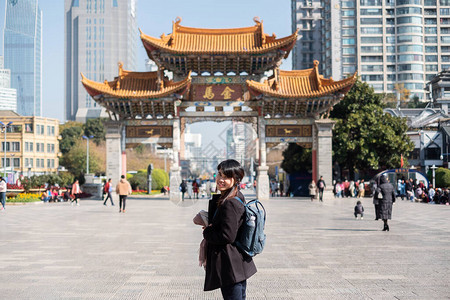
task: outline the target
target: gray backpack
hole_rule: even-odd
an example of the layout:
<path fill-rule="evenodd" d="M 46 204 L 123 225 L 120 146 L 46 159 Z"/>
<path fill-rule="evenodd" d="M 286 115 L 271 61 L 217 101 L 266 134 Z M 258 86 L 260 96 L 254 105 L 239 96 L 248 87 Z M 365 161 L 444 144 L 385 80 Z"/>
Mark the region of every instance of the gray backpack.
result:
<path fill-rule="evenodd" d="M 262 252 L 265 245 L 266 237 L 264 230 L 265 223 L 266 217 L 266 213 L 265 209 L 261 203 L 258 199 L 251 200 L 246 204 L 238 197 L 234 197 L 245 206 L 245 218 L 244 222 L 240 228 L 235 242 L 236 247 L 247 254 L 248 256 L 252 257 Z"/>

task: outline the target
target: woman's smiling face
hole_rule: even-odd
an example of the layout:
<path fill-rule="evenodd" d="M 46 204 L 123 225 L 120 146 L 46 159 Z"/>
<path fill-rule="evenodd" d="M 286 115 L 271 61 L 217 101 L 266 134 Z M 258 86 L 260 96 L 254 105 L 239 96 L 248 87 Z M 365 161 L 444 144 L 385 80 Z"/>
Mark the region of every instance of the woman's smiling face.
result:
<path fill-rule="evenodd" d="M 229 178 L 224 175 L 220 169 L 216 177 L 216 181 L 217 187 L 219 191 L 225 191 L 230 189 L 234 186 L 235 182 L 234 178 Z"/>

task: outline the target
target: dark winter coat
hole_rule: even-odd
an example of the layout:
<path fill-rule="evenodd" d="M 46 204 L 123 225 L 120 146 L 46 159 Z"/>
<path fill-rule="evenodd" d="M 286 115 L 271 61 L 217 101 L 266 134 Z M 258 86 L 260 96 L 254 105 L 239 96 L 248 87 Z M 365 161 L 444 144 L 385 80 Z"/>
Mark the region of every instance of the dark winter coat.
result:
<path fill-rule="evenodd" d="M 319 179 L 317 183 L 317 187 L 318 189 L 323 191 L 323 190 L 326 186 L 325 181 L 321 179 Z M 323 185 L 323 187 L 321 187 L 321 182 Z"/>
<path fill-rule="evenodd" d="M 362 214 L 364 211 L 364 206 L 363 208 L 362 204 L 357 204 L 354 209 L 354 213 L 358 214 Z"/>
<path fill-rule="evenodd" d="M 182 181 L 181 185 L 180 183 L 180 191 L 183 193 L 185 193 L 187 189 L 187 185 L 185 181 Z"/>
<path fill-rule="evenodd" d="M 391 219 L 392 211 L 392 205 L 394 201 L 395 203 L 395 193 L 393 185 L 386 180 L 388 179 L 384 176 L 381 176 L 380 183 L 381 183 L 378 189 L 378 193 L 382 193 L 383 199 L 379 199 L 379 218 L 382 219 Z"/>
<path fill-rule="evenodd" d="M 244 221 L 244 216 L 245 210 L 243 204 L 234 198 L 224 201 L 220 207 L 216 207 L 220 195 L 214 195 L 212 200 L 209 201 L 208 217 L 212 226 L 206 227 L 203 234 L 207 242 L 207 258 L 205 280 L 204 290 L 207 291 L 234 284 L 247 279 L 257 272 L 256 267 L 251 257 L 239 251 L 233 244 L 237 236 L 240 227 Z M 240 193 L 237 196 L 245 202 L 244 196 Z"/>

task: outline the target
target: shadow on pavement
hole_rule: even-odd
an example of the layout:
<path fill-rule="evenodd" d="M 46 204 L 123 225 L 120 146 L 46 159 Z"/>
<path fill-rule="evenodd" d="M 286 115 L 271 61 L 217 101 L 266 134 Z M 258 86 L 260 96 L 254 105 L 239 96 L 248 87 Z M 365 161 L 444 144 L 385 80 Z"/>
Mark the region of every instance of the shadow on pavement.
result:
<path fill-rule="evenodd" d="M 351 229 L 335 228 L 318 228 L 315 230 L 319 230 L 336 231 L 380 231 L 382 230 L 372 229 Z"/>

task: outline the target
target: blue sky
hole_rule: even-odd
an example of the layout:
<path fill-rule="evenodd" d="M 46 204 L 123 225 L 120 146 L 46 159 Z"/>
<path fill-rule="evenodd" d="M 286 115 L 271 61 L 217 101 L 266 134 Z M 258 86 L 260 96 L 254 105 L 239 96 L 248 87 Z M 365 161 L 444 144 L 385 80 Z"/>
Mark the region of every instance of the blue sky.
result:
<path fill-rule="evenodd" d="M 145 33 L 152 36 L 158 37 L 163 33 L 169 34 L 172 29 L 172 22 L 178 16 L 182 18 L 181 24 L 189 27 L 212 28 L 227 28 L 246 27 L 254 25 L 253 19 L 256 15 L 263 20 L 264 30 L 268 35 L 274 33 L 279 37 L 290 35 L 292 31 L 291 26 L 291 1 L 287 0 L 238 0 L 216 1 L 193 0 L 161 1 L 137 0 L 137 9 L 138 27 Z M 64 121 L 64 0 L 38 0 L 43 13 L 43 116 L 54 118 Z M 222 123 L 208 122 L 191 124 L 191 133 L 202 133 L 203 145 L 207 145 L 211 142 L 218 143 L 219 147 L 224 145 L 223 141 L 217 138 L 217 133 L 222 132 L 229 123 L 227 122 Z M 138 67 L 137 71 L 145 71 L 145 60 L 147 56 L 142 45 L 139 40 Z M 1 48 L 3 54 L 3 33 L 5 10 L 5 0 L 0 0 Z M 283 64 L 281 69 L 291 70 L 291 58 L 289 57 Z"/>
<path fill-rule="evenodd" d="M 217 28 L 228 28 L 254 26 L 253 17 L 258 16 L 264 21 L 264 31 L 269 34 L 275 33 L 279 37 L 291 34 L 291 14 L 290 9 L 291 1 L 287 0 L 270 1 L 264 0 L 247 0 L 207 1 L 195 0 L 161 1 L 137 0 L 137 8 L 138 26 L 146 34 L 158 37 L 163 33 L 170 34 L 172 27 L 172 22 L 179 15 L 182 19 L 182 25 L 192 27 Z M 43 116 L 57 118 L 64 122 L 64 0 L 38 0 L 43 13 Z M 145 71 L 144 63 L 147 56 L 141 43 L 139 41 L 138 71 Z M 0 25 L 3 33 L 5 11 L 5 0 L 0 0 Z M 287 70 L 291 69 L 291 60 L 290 58 L 283 63 L 282 68 Z M 1 51 L 3 54 L 3 35 L 1 34 Z"/>

